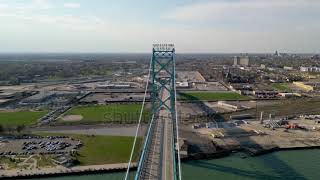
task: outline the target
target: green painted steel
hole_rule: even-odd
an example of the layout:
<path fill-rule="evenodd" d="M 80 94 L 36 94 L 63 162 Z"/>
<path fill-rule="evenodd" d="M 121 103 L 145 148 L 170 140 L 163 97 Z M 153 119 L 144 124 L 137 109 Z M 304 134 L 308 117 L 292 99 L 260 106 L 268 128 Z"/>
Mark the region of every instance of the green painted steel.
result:
<path fill-rule="evenodd" d="M 170 112 L 173 124 L 172 129 L 172 133 L 173 137 L 171 153 L 174 158 L 173 165 L 173 169 L 174 175 L 173 179 L 177 180 L 181 180 L 180 169 L 180 162 L 178 152 L 175 147 L 177 143 L 178 139 L 176 131 L 177 131 L 176 125 L 177 121 L 176 110 L 176 98 L 175 63 L 175 47 L 171 44 L 168 45 L 162 44 L 158 45 L 154 45 L 152 56 L 151 65 L 151 94 L 152 112 L 154 116 L 158 115 L 161 108 L 166 108 Z M 149 143 L 147 143 L 142 153 L 138 167 L 136 177 L 135 179 L 140 179 L 139 176 L 143 168 L 146 156 L 143 155 L 148 152 L 149 146 L 148 148 Z M 165 89 L 169 92 L 169 96 L 163 100 L 161 97 L 161 92 Z M 146 138 L 146 142 L 150 142 L 150 140 Z M 151 134 L 153 129 L 150 128 Z M 151 135 L 146 137 L 151 138 Z"/>
<path fill-rule="evenodd" d="M 175 120 L 176 116 L 175 101 L 175 84 L 175 49 L 173 48 L 170 50 L 158 50 L 154 48 L 153 50 L 152 67 L 152 96 L 151 94 L 152 106 L 153 111 L 156 115 L 158 112 L 160 107 L 165 106 L 170 112 L 173 120 L 172 135 L 174 136 L 176 135 Z M 175 148 L 175 145 L 179 138 L 174 137 L 172 143 L 172 148 L 171 152 L 174 159 L 173 165 L 174 179 L 177 180 L 181 179 L 177 165 L 178 159 L 177 152 Z M 158 96 L 158 89 L 167 89 L 170 95 L 167 99 L 163 100 Z M 170 106 L 167 106 L 165 102 L 170 101 Z"/>

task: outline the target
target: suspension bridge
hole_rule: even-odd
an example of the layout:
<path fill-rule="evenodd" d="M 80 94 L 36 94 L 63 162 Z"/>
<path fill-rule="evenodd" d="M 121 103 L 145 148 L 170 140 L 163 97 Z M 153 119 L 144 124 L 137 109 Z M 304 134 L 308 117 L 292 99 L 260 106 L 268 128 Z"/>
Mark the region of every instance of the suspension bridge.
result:
<path fill-rule="evenodd" d="M 126 174 L 125 180 L 133 179 L 138 180 L 181 180 L 181 172 L 178 137 L 178 121 L 176 99 L 176 92 L 175 53 L 175 48 L 173 44 L 153 44 L 152 57 L 149 66 L 148 78 L 145 89 L 145 94 L 140 113 L 140 116 L 133 144 Z M 149 88 L 151 91 L 151 107 L 152 115 L 149 121 L 148 128 L 138 163 L 137 171 L 135 173 L 134 177 L 131 177 L 129 173 L 133 158 L 137 141 L 138 134 L 141 127 L 141 121 L 143 112 L 145 105 L 145 98 Z"/>

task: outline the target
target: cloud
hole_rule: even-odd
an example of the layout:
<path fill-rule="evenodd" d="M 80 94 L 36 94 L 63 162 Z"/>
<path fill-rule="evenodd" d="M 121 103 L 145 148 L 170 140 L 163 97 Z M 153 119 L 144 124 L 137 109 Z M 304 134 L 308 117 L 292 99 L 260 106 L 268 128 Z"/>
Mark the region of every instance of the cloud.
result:
<path fill-rule="evenodd" d="M 319 9 L 319 4 L 315 1 L 308 4 L 301 0 L 270 0 L 264 2 L 260 0 L 230 1 L 221 1 L 189 4 L 171 9 L 161 16 L 169 21 L 160 21 L 164 24 L 143 21 L 146 19 L 122 22 L 111 16 L 89 16 L 67 11 L 56 7 L 61 7 L 65 4 L 47 0 L 27 1 L 21 4 L 23 10 L 18 10 L 16 4 L 3 5 L 4 10 L 0 10 L 0 40 L 0 46 L 5 48 L 0 50 L 41 51 L 104 51 L 113 52 L 126 51 L 134 52 L 149 51 L 152 43 L 171 42 L 175 43 L 178 52 L 273 52 L 277 49 L 281 51 L 302 52 L 315 52 L 320 48 L 318 43 L 320 28 L 319 23 L 315 22 L 312 26 L 305 21 L 316 21 L 319 14 L 315 9 Z M 243 24 L 246 29 L 225 27 L 218 28 L 206 25 L 216 22 L 229 22 L 229 24 Z M 273 22 L 283 23 L 285 28 L 268 28 L 254 29 L 267 21 L 274 26 Z M 296 15 L 306 14 L 313 13 L 318 16 L 303 18 L 299 24 Z M 295 28 L 287 27 L 287 22 L 291 20 L 295 23 Z M 0 0 L 0 5 L 9 2 Z M 49 11 L 45 10 L 49 8 L 55 8 Z M 170 21 L 180 21 L 174 24 Z M 205 22 L 201 25 L 197 22 Z"/>
<path fill-rule="evenodd" d="M 65 3 L 62 5 L 66 8 L 76 9 L 81 7 L 82 6 L 78 3 Z"/>
<path fill-rule="evenodd" d="M 28 14 L 30 15 L 5 12 L 0 12 L 0 18 L 10 19 L 15 22 L 20 22 L 24 24 L 30 24 L 35 23 L 39 26 L 42 26 L 43 24 L 52 25 L 56 27 L 71 29 L 78 30 L 93 30 L 101 28 L 105 28 L 105 26 L 110 25 L 107 23 L 109 22 L 104 19 L 100 17 L 92 16 L 86 16 L 64 15 L 57 15 L 35 14 Z"/>
<path fill-rule="evenodd" d="M 189 4 L 172 9 L 163 13 L 162 18 L 176 21 L 187 22 L 232 22 L 243 22 L 270 21 L 277 21 L 288 20 L 297 16 L 304 16 L 308 15 L 312 13 L 317 13 L 319 16 L 320 1 L 312 0 L 270 0 L 266 1 L 256 0 L 241 0 L 237 1 L 220 1 L 200 3 L 195 3 Z"/>
<path fill-rule="evenodd" d="M 2 3 L 0 1 L 0 10 L 5 9 L 7 9 L 9 7 L 8 4 Z"/>
<path fill-rule="evenodd" d="M 51 9 L 55 7 L 50 1 L 51 0 L 33 0 L 27 3 L 24 2 L 24 3 L 11 4 L 11 8 L 14 9 L 18 10 L 16 11 L 21 11 L 23 12 L 28 11 L 45 10 Z"/>

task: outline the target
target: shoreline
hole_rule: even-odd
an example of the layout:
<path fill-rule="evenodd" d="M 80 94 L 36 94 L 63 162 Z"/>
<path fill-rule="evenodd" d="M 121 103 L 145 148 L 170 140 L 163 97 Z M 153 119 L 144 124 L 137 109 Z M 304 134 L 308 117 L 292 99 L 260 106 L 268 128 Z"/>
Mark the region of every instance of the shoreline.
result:
<path fill-rule="evenodd" d="M 180 160 L 183 162 L 200 160 L 209 160 L 213 159 L 224 158 L 229 156 L 233 154 L 233 153 L 242 152 L 246 153 L 248 156 L 255 157 L 259 156 L 276 152 L 285 151 L 305 150 L 312 149 L 319 149 L 320 151 L 320 146 L 311 146 L 309 147 L 289 147 L 285 148 L 275 147 L 268 149 L 261 149 L 254 152 L 249 150 L 245 148 L 241 148 L 226 150 L 216 153 L 201 153 L 195 154 L 184 158 Z"/>
<path fill-rule="evenodd" d="M 80 175 L 84 175 L 104 173 L 125 172 L 127 167 L 127 163 L 121 163 L 117 164 L 94 165 L 88 166 L 80 166 L 69 168 L 45 168 L 40 170 L 36 170 L 36 172 L 32 172 L 22 174 L 21 171 L 10 170 L 5 173 L 0 175 L 0 179 L 29 179 L 33 178 L 56 177 L 69 176 Z M 185 158 L 181 158 L 181 162 L 184 162 L 200 160 L 210 160 L 214 159 L 223 158 L 230 156 L 234 153 L 240 152 L 244 152 L 250 156 L 255 157 L 275 152 L 284 151 L 304 150 L 311 149 L 319 149 L 320 151 L 320 146 L 313 146 L 309 147 L 295 147 L 281 148 L 277 147 L 268 149 L 260 150 L 255 153 L 250 152 L 244 148 L 235 149 L 231 150 L 227 150 L 216 153 L 200 153 L 191 155 Z M 137 167 L 137 163 L 133 163 L 130 169 L 135 170 Z M 50 169 L 56 171 L 46 171 L 48 172 L 42 171 Z M 17 172 L 14 174 L 10 174 L 11 172 Z"/>
<path fill-rule="evenodd" d="M 1 176 L 0 174 L 0 179 L 28 179 L 32 178 L 49 177 L 69 176 L 70 175 L 79 175 L 96 174 L 101 172 L 105 173 L 110 172 L 122 172 L 126 170 L 127 168 L 127 163 L 121 163 L 117 164 L 112 164 L 98 165 L 82 166 L 78 166 L 70 168 L 67 168 L 60 166 L 53 168 L 45 168 L 33 170 L 28 170 L 24 171 L 20 170 L 19 171 L 15 170 L 8 170 L 4 171 L 0 170 Z M 134 169 L 133 170 L 137 168 L 137 163 L 132 163 L 130 169 Z"/>

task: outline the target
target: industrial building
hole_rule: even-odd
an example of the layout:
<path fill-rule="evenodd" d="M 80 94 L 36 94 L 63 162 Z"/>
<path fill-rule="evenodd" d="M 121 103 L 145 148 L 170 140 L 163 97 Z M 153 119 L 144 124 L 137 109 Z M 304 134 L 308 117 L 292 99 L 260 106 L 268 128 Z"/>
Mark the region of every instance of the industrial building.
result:
<path fill-rule="evenodd" d="M 129 89 L 137 87 L 139 87 L 140 84 L 139 83 L 129 82 L 102 82 L 104 83 L 99 83 L 95 84 L 95 89 Z"/>
<path fill-rule="evenodd" d="M 301 72 L 320 72 L 320 67 L 305 67 L 301 66 L 300 69 Z"/>
<path fill-rule="evenodd" d="M 83 99 L 82 99 L 78 102 L 81 104 L 102 104 L 120 102 L 142 102 L 144 97 L 144 94 L 142 93 L 93 93 Z M 149 101 L 150 99 L 150 95 L 147 95 L 146 97 L 146 101 Z"/>
<path fill-rule="evenodd" d="M 267 99 L 274 98 L 278 97 L 279 93 L 276 91 L 253 91 L 253 95 L 255 95 L 257 99 L 258 98 Z"/>
<path fill-rule="evenodd" d="M 253 89 L 254 89 L 252 84 L 246 83 L 232 83 L 234 84 L 230 84 L 230 88 L 235 90 L 246 91 L 253 91 Z"/>
<path fill-rule="evenodd" d="M 190 88 L 191 87 L 189 83 L 187 82 L 177 82 L 176 85 L 177 88 Z"/>
<path fill-rule="evenodd" d="M 127 88 L 131 88 L 131 85 L 127 84 L 99 84 L 95 86 L 97 87 L 95 88 L 108 89 L 120 89 Z"/>
<path fill-rule="evenodd" d="M 235 103 L 222 101 L 218 101 L 218 102 L 217 104 L 221 107 L 229 109 L 235 111 L 239 110 L 243 107 L 238 103 Z"/>
<path fill-rule="evenodd" d="M 296 97 L 301 97 L 301 94 L 297 93 L 279 93 L 280 96 L 285 98 Z"/>
<path fill-rule="evenodd" d="M 231 83 L 229 87 L 234 91 L 235 91 L 241 95 L 254 95 L 253 90 L 254 92 L 254 88 L 251 84 L 245 83 L 233 83 L 232 85 Z"/>

